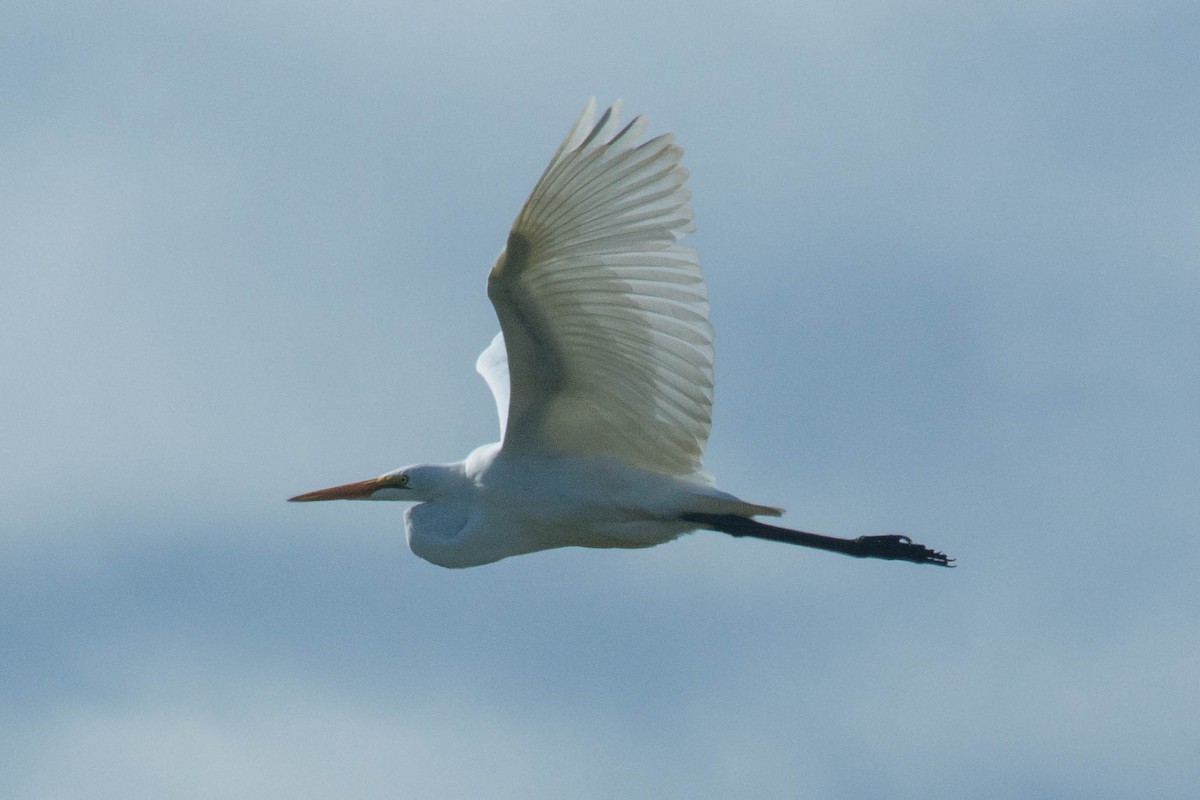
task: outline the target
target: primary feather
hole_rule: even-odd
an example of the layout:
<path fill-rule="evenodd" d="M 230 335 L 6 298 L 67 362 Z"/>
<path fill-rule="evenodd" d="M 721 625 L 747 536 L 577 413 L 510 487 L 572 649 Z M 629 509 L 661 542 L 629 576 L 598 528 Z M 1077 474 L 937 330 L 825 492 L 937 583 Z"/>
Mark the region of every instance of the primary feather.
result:
<path fill-rule="evenodd" d="M 706 291 L 695 251 L 676 243 L 692 226 L 680 149 L 667 134 L 637 145 L 646 125 L 643 116 L 618 129 L 618 103 L 593 123 L 595 107 L 592 101 L 574 125 L 515 220 L 505 248 L 489 275 L 488 290 L 503 332 L 476 364 L 491 386 L 506 424 L 501 426 L 505 454 L 543 453 L 603 455 L 652 472 L 707 481 L 701 461 L 710 429 L 713 381 L 713 352 Z M 495 350 L 502 340 L 507 355 L 508 397 L 496 389 L 501 370 Z"/>

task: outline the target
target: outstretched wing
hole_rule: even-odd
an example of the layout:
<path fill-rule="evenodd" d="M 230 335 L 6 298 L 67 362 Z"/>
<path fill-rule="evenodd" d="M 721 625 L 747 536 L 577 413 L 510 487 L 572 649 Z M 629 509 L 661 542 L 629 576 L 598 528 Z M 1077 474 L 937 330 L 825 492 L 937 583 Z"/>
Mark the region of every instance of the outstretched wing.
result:
<path fill-rule="evenodd" d="M 488 277 L 488 293 L 501 323 L 511 385 L 503 447 L 507 453 L 564 453 L 604 455 L 663 474 L 702 476 L 702 454 L 710 429 L 713 380 L 712 334 L 705 288 L 695 251 L 675 242 L 692 228 L 681 150 L 668 134 L 637 144 L 647 124 L 640 115 L 624 128 L 617 127 L 618 102 L 593 125 L 594 100 L 573 126 L 516 219 L 505 247 Z"/>
<path fill-rule="evenodd" d="M 503 334 L 498 332 L 489 345 L 478 357 L 476 363 L 476 370 L 484 379 L 493 395 L 497 408 L 501 438 L 504 439 L 509 408 L 510 378 Z"/>

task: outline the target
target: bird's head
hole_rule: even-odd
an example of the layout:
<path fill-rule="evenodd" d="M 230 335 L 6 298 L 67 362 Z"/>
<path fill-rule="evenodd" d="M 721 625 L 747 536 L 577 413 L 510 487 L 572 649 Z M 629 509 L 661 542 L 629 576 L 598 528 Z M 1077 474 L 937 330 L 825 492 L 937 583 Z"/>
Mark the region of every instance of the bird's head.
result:
<path fill-rule="evenodd" d="M 340 485 L 304 493 L 288 499 L 291 503 L 342 499 L 355 500 L 385 500 L 418 502 L 430 500 L 445 492 L 462 474 L 459 465 L 417 465 L 399 469 L 368 480 Z"/>

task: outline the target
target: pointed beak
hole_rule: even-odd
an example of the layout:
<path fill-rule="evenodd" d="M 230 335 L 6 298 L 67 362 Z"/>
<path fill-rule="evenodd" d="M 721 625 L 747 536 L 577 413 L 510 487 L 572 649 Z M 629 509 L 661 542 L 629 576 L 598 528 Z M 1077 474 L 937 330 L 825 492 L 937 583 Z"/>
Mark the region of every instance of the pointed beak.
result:
<path fill-rule="evenodd" d="M 379 477 L 368 480 L 321 489 L 305 493 L 289 498 L 289 502 L 305 502 L 344 499 L 365 499 L 378 490 L 387 486 Z"/>

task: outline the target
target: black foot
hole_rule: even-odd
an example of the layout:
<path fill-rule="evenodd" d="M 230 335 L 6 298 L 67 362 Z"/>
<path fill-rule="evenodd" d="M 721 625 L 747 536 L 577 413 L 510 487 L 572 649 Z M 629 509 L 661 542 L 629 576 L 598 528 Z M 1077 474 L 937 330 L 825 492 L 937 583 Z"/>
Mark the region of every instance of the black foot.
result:
<path fill-rule="evenodd" d="M 889 560 L 902 560 L 920 564 L 933 564 L 946 567 L 953 567 L 955 559 L 947 557 L 945 554 L 915 543 L 909 537 L 901 535 L 874 535 L 872 536 L 861 536 L 854 540 L 858 550 L 854 555 L 866 558 L 877 558 Z"/>

